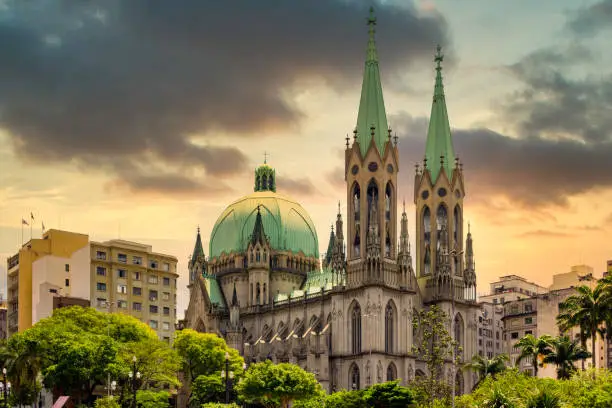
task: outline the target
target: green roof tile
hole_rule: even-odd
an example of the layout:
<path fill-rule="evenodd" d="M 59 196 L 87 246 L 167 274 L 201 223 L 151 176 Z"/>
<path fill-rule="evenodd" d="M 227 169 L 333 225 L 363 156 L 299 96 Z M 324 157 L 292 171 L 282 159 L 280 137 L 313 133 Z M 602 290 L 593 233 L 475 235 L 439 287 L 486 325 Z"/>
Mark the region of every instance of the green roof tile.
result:
<path fill-rule="evenodd" d="M 219 283 L 215 277 L 208 275 L 203 276 L 207 293 L 209 297 L 212 304 L 216 304 L 220 308 L 227 308 L 225 298 L 221 289 Z"/>
<path fill-rule="evenodd" d="M 383 155 L 385 143 L 388 139 L 388 126 L 381 84 L 378 58 L 375 41 L 375 29 L 376 21 L 373 8 L 370 8 L 370 17 L 368 18 L 369 36 L 367 51 L 358 116 L 356 128 L 361 154 L 365 157 L 371 143 L 371 127 L 374 127 L 374 140 L 380 154 Z"/>
<path fill-rule="evenodd" d="M 435 59 L 436 65 L 436 76 L 433 100 L 428 131 L 426 145 L 426 150 L 427 168 L 431 171 L 432 182 L 436 182 L 441 170 L 440 157 L 444 155 L 444 168 L 448 177 L 451 177 L 454 165 L 455 156 L 445 98 L 441 71 L 442 71 L 441 63 L 444 59 L 439 45 Z"/>

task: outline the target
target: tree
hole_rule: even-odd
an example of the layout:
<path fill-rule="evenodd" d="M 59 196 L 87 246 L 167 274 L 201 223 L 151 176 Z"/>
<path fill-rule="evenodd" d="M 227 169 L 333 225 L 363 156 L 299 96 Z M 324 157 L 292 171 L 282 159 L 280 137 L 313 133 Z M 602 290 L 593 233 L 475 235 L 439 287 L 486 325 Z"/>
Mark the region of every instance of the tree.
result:
<path fill-rule="evenodd" d="M 376 384 L 375 384 L 365 390 L 363 399 L 368 407 L 383 408 L 405 408 L 415 400 L 414 395 L 409 388 L 399 385 L 399 380 Z"/>
<path fill-rule="evenodd" d="M 37 399 L 41 386 L 38 381 L 37 377 L 41 366 L 41 358 L 37 353 L 36 344 L 22 339 L 18 337 L 13 336 L 9 342 L 3 341 L 0 345 L 0 360 L 1 368 L 6 368 L 7 372 L 7 380 L 12 384 L 12 399 L 16 405 L 30 405 Z"/>
<path fill-rule="evenodd" d="M 169 399 L 171 394 L 167 391 L 160 391 L 142 390 L 138 390 L 137 393 L 137 404 L 138 408 L 167 408 L 170 406 Z"/>
<path fill-rule="evenodd" d="M 415 385 L 417 388 L 417 393 L 423 395 L 421 403 L 432 405 L 436 399 L 448 399 L 450 395 L 450 387 L 444 379 L 443 372 L 445 362 L 452 358 L 453 354 L 453 347 L 457 349 L 455 365 L 460 359 L 460 355 L 462 350 L 458 347 L 458 343 L 452 339 L 446 327 L 451 323 L 448 316 L 438 305 L 433 305 L 427 310 L 421 310 L 413 320 L 413 325 L 417 328 L 421 328 L 421 343 L 413 347 L 413 351 L 425 362 L 428 370 L 428 375 L 423 379 L 417 379 Z"/>
<path fill-rule="evenodd" d="M 538 369 L 541 364 L 540 359 L 550 352 L 550 344 L 552 340 L 552 337 L 548 335 L 544 335 L 537 338 L 530 334 L 527 334 L 516 343 L 514 347 L 520 348 L 521 352 L 516 361 L 517 367 L 523 359 L 530 359 L 534 369 L 534 376 L 537 377 Z"/>
<path fill-rule="evenodd" d="M 569 379 L 576 370 L 574 362 L 579 360 L 583 360 L 587 358 L 592 354 L 583 348 L 575 341 L 570 340 L 569 336 L 562 336 L 557 338 L 552 339 L 550 352 L 544 356 L 543 362 L 555 364 L 557 367 L 557 379 Z"/>
<path fill-rule="evenodd" d="M 350 391 L 342 390 L 329 395 L 325 399 L 324 408 L 367 408 L 368 406 L 364 400 L 364 390 L 354 390 Z"/>
<path fill-rule="evenodd" d="M 226 369 L 225 357 L 227 352 L 229 359 L 229 368 L 234 374 L 234 381 L 238 381 L 244 371 L 244 360 L 235 349 L 229 347 L 223 339 L 214 334 L 208 333 L 200 333 L 190 329 L 186 329 L 178 332 L 173 346 L 181 358 L 181 370 L 185 375 L 187 384 L 191 390 L 189 397 L 190 403 L 196 402 L 200 405 L 206 402 L 218 402 L 224 398 L 224 385 L 221 378 L 221 371 Z"/>
<path fill-rule="evenodd" d="M 559 306 L 560 313 L 557 317 L 557 323 L 562 332 L 564 332 L 574 327 L 580 327 L 580 336 L 582 347 L 586 350 L 586 340 L 590 338 L 592 342 L 592 351 L 596 350 L 596 338 L 598 332 L 603 337 L 605 332 L 601 325 L 606 321 L 611 322 L 610 317 L 610 307 L 612 307 L 612 297 L 609 296 L 609 285 L 607 279 L 598 284 L 593 290 L 587 286 L 580 286 L 576 288 L 576 294 L 569 297 L 563 302 Z M 596 368 L 596 357 L 594 352 L 592 355 L 592 365 Z"/>
<path fill-rule="evenodd" d="M 294 401 L 312 397 L 323 393 L 320 385 L 313 374 L 305 371 L 298 366 L 286 363 L 274 364 L 268 361 L 251 365 L 240 382 L 235 386 L 240 398 L 249 403 L 259 403 L 267 407 L 277 407 L 286 408 Z"/>
<path fill-rule="evenodd" d="M 465 368 L 473 371 L 478 374 L 478 381 L 475 385 L 475 387 L 485 378 L 489 375 L 494 376 L 499 373 L 503 372 L 506 368 L 506 363 L 509 359 L 508 354 L 502 354 L 495 356 L 491 359 L 488 359 L 482 356 L 478 355 L 473 356 L 472 361 L 464 366 Z"/>

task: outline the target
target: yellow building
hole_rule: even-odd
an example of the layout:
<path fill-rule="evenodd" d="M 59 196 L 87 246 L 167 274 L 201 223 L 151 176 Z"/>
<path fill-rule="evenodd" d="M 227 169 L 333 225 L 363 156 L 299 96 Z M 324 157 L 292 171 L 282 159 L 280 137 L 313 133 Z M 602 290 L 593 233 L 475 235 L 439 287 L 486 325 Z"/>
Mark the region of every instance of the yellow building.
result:
<path fill-rule="evenodd" d="M 176 315 L 177 279 L 177 257 L 152 252 L 152 246 L 121 240 L 112 240 L 103 243 L 91 242 L 91 304 L 99 310 L 126 313 L 138 318 L 156 331 L 161 339 L 169 341 L 173 338 Z"/>
<path fill-rule="evenodd" d="M 7 259 L 8 319 L 8 335 L 28 329 L 39 320 L 50 315 L 53 309 L 53 294 L 72 297 L 89 298 L 89 248 L 87 235 L 52 229 L 45 232 L 41 239 L 32 239 L 21 247 L 18 253 Z"/>

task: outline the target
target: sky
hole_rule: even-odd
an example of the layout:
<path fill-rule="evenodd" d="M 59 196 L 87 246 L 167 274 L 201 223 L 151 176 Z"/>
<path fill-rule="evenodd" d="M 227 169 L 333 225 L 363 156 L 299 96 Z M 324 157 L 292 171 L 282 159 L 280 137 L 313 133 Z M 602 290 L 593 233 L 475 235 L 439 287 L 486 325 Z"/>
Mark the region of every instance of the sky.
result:
<path fill-rule="evenodd" d="M 296 198 L 314 219 L 323 254 L 339 200 L 345 212 L 344 138 L 355 127 L 366 48 L 368 7 L 375 6 L 378 22 L 376 34 L 385 102 L 390 125 L 400 140 L 399 198 L 407 201 L 411 238 L 414 243 L 413 166 L 423 155 L 435 74 L 433 60 L 436 44 L 443 45 L 445 91 L 456 153 L 463 161 L 466 186 L 465 213 L 473 234 L 479 294 L 487 292 L 489 283 L 502 275 L 517 274 L 547 286 L 553 274 L 567 272 L 573 264 L 588 264 L 600 275 L 612 253 L 612 56 L 607 40 L 612 32 L 612 0 L 497 0 L 308 0 L 167 1 L 163 0 L 102 1 L 0 0 L 0 207 L 0 272 L 6 272 L 4 259 L 17 251 L 21 243 L 21 218 L 34 214 L 33 237 L 41 237 L 41 225 L 89 234 L 91 240 L 126 239 L 151 244 L 154 251 L 172 254 L 179 258 L 180 285 L 185 288 L 187 259 L 193 248 L 197 225 L 202 229 L 205 248 L 213 225 L 226 205 L 253 190 L 253 169 L 263 161 L 265 151 L 277 174 L 278 192 Z M 186 308 L 186 288 L 178 309 Z M 24 240 L 31 236 L 26 226 Z"/>

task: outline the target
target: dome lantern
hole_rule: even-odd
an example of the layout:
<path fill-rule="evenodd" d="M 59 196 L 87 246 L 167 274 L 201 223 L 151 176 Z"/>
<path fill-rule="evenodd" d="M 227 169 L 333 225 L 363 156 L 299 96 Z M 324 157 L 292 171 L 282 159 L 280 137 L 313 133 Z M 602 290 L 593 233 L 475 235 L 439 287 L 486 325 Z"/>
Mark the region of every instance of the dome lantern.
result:
<path fill-rule="evenodd" d="M 264 159 L 264 163 L 258 167 L 255 171 L 255 178 L 254 191 L 256 192 L 269 191 L 276 192 L 275 169 L 267 164 L 267 154 Z"/>

